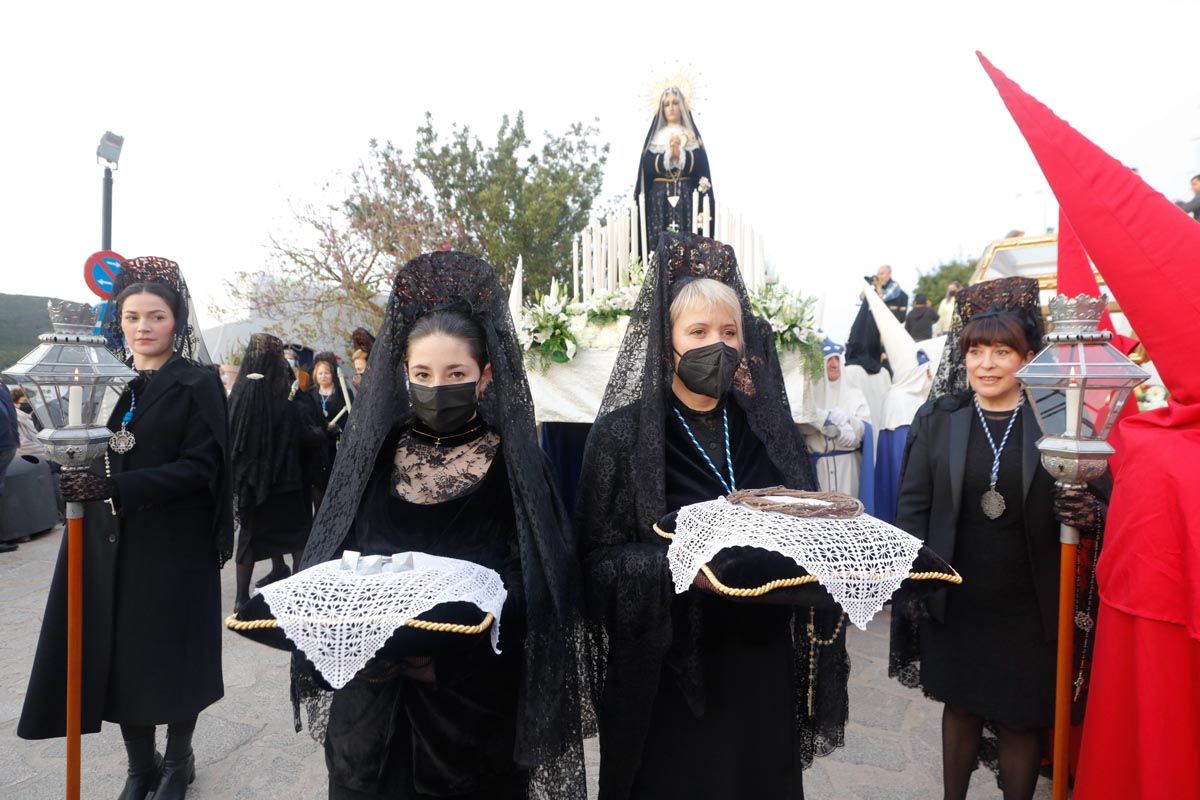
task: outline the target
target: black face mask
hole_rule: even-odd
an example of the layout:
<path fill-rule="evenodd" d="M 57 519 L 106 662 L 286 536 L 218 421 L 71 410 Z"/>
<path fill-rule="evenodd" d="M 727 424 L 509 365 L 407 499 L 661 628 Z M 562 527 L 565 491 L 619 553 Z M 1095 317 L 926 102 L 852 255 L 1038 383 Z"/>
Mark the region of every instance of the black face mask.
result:
<path fill-rule="evenodd" d="M 414 412 L 421 422 L 436 433 L 443 434 L 450 433 L 462 427 L 475 415 L 477 410 L 476 389 L 476 382 L 471 381 L 434 387 L 429 387 L 413 383 L 408 387 Z"/>
<path fill-rule="evenodd" d="M 692 392 L 719 400 L 731 387 L 740 359 L 739 351 L 721 341 L 712 344 L 690 350 L 682 354 L 675 371 L 682 382 Z"/>

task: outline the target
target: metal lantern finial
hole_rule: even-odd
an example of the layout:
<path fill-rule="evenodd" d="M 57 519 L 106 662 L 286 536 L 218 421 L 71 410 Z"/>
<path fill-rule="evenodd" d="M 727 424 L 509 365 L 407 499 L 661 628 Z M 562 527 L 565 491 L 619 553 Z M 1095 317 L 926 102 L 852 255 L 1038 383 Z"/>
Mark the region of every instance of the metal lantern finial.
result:
<path fill-rule="evenodd" d="M 85 467 L 103 453 L 111 434 L 105 425 L 125 386 L 137 373 L 122 363 L 105 347 L 105 337 L 94 335 L 95 313 L 87 304 L 50 300 L 48 306 L 54 331 L 40 336 L 38 346 L 2 373 L 23 389 L 43 427 L 37 436 L 46 446 L 51 459 L 67 467 Z"/>

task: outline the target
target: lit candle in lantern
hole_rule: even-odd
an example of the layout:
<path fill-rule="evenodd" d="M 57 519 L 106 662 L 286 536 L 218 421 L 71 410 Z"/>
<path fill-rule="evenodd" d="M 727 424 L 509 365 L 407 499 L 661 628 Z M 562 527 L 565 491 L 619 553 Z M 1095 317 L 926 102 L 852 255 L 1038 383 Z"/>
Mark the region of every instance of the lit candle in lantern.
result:
<path fill-rule="evenodd" d="M 79 372 L 77 368 L 75 371 L 75 379 L 76 383 L 69 388 L 68 401 L 68 425 L 72 427 L 82 426 L 83 422 L 82 417 L 83 387 L 78 384 L 79 376 Z"/>
<path fill-rule="evenodd" d="M 1070 437 L 1078 437 L 1079 433 L 1080 401 L 1078 384 L 1075 378 L 1077 374 L 1076 369 L 1071 367 L 1069 386 L 1065 391 L 1066 405 L 1066 435 Z"/>

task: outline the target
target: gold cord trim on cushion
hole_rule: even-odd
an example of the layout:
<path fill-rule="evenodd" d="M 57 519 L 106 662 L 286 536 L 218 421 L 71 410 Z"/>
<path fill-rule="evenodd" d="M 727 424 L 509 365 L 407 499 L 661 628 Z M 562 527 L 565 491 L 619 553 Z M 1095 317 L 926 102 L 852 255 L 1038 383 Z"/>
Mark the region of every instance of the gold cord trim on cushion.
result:
<path fill-rule="evenodd" d="M 773 580 L 760 586 L 752 588 L 742 588 L 730 587 L 719 580 L 708 565 L 704 563 L 701 567 L 702 572 L 711 583 L 714 589 L 719 593 L 734 597 L 759 597 L 776 589 L 794 587 L 817 582 L 817 577 L 808 575 Z"/>
<path fill-rule="evenodd" d="M 716 592 L 735 597 L 759 597 L 776 589 L 793 587 L 818 582 L 816 577 L 809 575 L 777 579 L 757 587 L 747 588 L 731 587 L 720 581 L 710 567 L 706 564 L 701 566 L 702 573 L 707 577 Z M 957 572 L 947 573 L 932 571 L 909 572 L 906 577 L 911 580 L 923 581 L 928 580 L 938 580 L 955 585 L 962 585 L 963 579 Z M 656 534 L 665 539 L 674 539 L 674 534 L 662 530 L 655 522 L 652 527 Z"/>
<path fill-rule="evenodd" d="M 404 626 L 427 631 L 452 633 L 470 635 L 478 634 L 488 630 L 494 621 L 494 617 L 489 611 L 477 625 L 469 625 L 412 619 L 405 622 Z M 236 631 L 246 631 L 279 628 L 279 624 L 277 619 L 247 620 L 240 620 L 234 615 L 230 615 L 225 620 L 225 624 L 228 629 Z"/>

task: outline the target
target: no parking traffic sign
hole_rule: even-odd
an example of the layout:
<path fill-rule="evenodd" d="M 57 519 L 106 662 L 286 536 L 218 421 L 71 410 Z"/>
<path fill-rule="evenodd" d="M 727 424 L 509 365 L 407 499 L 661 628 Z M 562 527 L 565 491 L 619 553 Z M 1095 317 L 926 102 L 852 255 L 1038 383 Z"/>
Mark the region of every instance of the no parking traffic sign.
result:
<path fill-rule="evenodd" d="M 95 253 L 88 257 L 85 263 L 84 273 L 85 281 L 90 289 L 99 297 L 106 300 L 110 297 L 113 286 L 113 280 L 120 269 L 120 265 L 125 259 L 115 251 L 103 250 Z"/>

